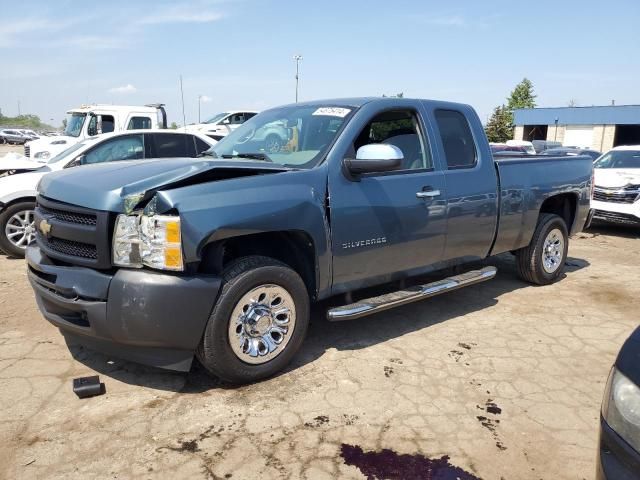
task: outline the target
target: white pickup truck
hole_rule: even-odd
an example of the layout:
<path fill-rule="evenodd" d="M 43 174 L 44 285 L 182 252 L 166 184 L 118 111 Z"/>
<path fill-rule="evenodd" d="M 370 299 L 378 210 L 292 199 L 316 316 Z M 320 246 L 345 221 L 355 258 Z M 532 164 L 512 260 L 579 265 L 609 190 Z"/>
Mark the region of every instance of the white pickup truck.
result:
<path fill-rule="evenodd" d="M 594 221 L 599 221 L 640 227 L 640 145 L 616 147 L 600 157 L 594 163 L 594 189 L 591 207 L 594 211 L 593 216 Z"/>
<path fill-rule="evenodd" d="M 97 105 L 85 105 L 68 111 L 67 123 L 63 136 L 45 137 L 25 143 L 24 151 L 25 156 L 36 161 L 45 162 L 71 146 L 87 138 L 104 133 L 117 132 L 128 130 L 167 128 L 166 115 L 163 104 L 151 104 L 143 106 Z"/>

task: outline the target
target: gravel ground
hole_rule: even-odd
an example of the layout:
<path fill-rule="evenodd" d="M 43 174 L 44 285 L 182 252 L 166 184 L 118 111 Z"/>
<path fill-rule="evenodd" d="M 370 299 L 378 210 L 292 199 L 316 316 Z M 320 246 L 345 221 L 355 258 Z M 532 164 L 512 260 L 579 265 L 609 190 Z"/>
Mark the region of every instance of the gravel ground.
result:
<path fill-rule="evenodd" d="M 572 240 L 565 278 L 553 286 L 530 287 L 516 278 L 513 258 L 508 254 L 489 261 L 500 270 L 495 280 L 357 321 L 332 324 L 324 320 L 321 308 L 315 312 L 308 338 L 291 368 L 278 377 L 253 385 L 233 389 L 208 378 L 197 366 L 188 374 L 169 373 L 109 358 L 74 345 L 67 346 L 57 330 L 40 317 L 26 278 L 24 261 L 0 257 L 0 439 L 0 477 L 9 478 L 314 478 L 430 478 L 435 471 L 454 479 L 588 479 L 594 476 L 599 410 L 604 383 L 618 349 L 636 325 L 640 299 L 640 232 L 611 228 L 582 233 Z M 79 401 L 72 392 L 72 378 L 99 373 L 106 386 L 106 395 Z"/>

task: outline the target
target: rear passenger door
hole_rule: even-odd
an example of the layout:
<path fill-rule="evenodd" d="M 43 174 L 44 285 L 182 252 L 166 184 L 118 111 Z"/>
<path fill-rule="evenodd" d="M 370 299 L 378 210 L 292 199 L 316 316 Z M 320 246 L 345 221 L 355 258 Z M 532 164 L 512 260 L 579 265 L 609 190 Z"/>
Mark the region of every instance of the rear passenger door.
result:
<path fill-rule="evenodd" d="M 174 133 L 148 133 L 144 135 L 150 140 L 151 146 L 150 158 L 165 158 L 188 157 L 192 158 L 196 156 L 195 142 L 193 135 Z"/>
<path fill-rule="evenodd" d="M 482 152 L 489 149 L 479 149 L 478 142 L 485 133 L 480 129 L 474 133 L 468 119 L 475 118 L 478 128 L 480 123 L 472 109 L 455 108 L 448 105 L 436 106 L 431 111 L 437 131 L 437 144 L 445 164 L 445 176 L 447 188 L 447 230 L 443 260 L 469 261 L 486 257 L 490 249 L 494 237 L 497 219 L 497 177 L 492 158 L 488 156 L 484 158 Z"/>

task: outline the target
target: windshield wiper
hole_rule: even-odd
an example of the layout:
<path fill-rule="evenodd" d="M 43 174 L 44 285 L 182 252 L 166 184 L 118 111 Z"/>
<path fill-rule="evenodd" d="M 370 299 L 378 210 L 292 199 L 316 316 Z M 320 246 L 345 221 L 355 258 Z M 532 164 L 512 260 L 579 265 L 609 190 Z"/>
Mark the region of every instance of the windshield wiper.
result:
<path fill-rule="evenodd" d="M 238 158 L 244 158 L 272 162 L 269 156 L 264 153 L 240 153 L 236 154 L 225 154 L 221 157 L 225 159 Z"/>

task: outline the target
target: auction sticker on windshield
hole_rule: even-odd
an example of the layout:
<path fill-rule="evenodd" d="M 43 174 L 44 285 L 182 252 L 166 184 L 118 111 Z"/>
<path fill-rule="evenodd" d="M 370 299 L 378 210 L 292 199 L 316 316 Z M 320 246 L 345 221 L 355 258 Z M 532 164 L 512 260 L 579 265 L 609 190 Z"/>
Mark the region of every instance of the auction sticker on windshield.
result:
<path fill-rule="evenodd" d="M 334 107 L 320 107 L 311 115 L 326 116 L 333 116 L 343 118 L 351 112 L 351 110 L 346 108 Z"/>

